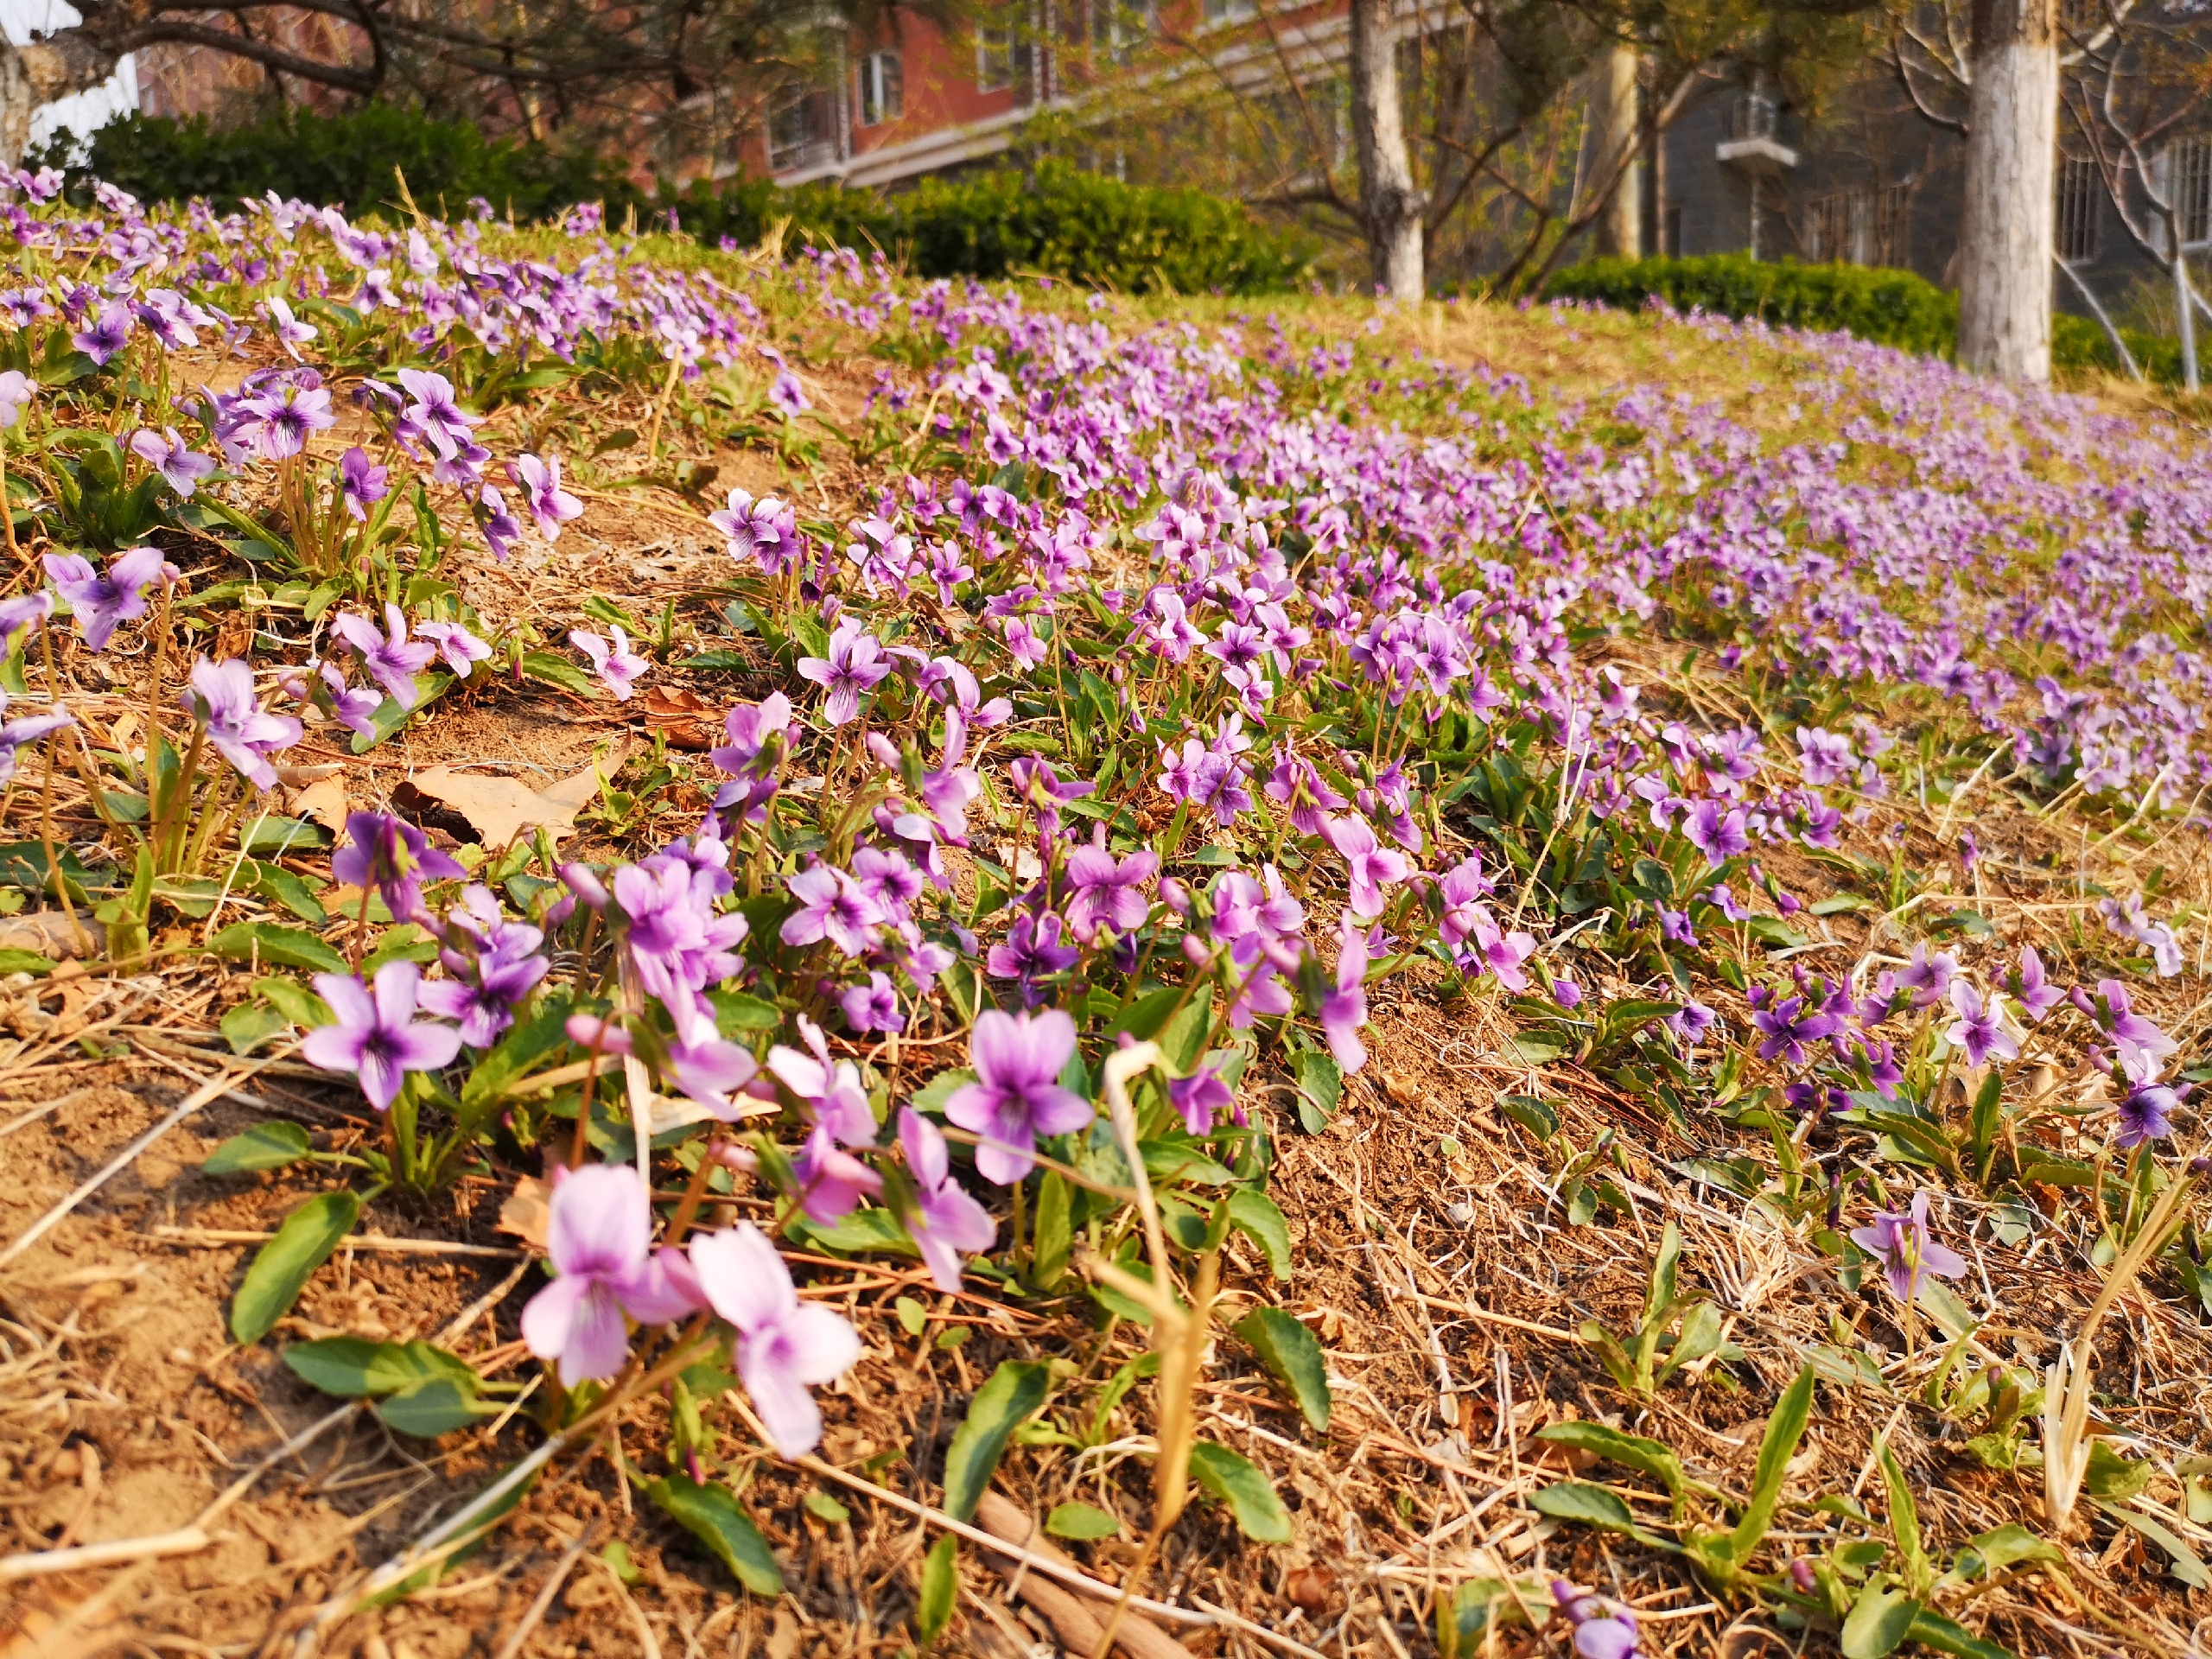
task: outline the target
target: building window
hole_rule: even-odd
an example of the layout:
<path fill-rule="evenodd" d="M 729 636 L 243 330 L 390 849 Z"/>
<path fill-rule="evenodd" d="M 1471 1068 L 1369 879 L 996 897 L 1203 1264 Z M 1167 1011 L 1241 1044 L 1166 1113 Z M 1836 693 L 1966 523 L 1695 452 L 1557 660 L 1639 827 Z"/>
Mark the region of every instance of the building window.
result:
<path fill-rule="evenodd" d="M 1090 16 L 1091 41 L 1095 61 L 1126 65 L 1132 60 L 1136 47 L 1148 35 L 1155 23 L 1150 3 L 1128 3 L 1126 0 L 1091 0 Z"/>
<path fill-rule="evenodd" d="M 2197 135 L 2175 141 L 2166 151 L 2166 175 L 2170 199 L 2179 221 L 2183 244 L 2200 244 L 2212 238 L 2212 135 Z"/>
<path fill-rule="evenodd" d="M 836 124 L 833 94 L 817 90 L 800 90 L 790 93 L 771 111 L 767 124 L 770 169 L 779 173 L 810 167 L 835 158 Z"/>
<path fill-rule="evenodd" d="M 1256 15 L 1255 0 L 1204 0 L 1203 15 L 1205 23 L 1219 25 L 1248 20 Z"/>
<path fill-rule="evenodd" d="M 1899 263 L 1904 251 L 1906 214 L 1910 194 L 1910 184 L 1900 183 L 1840 191 L 1816 199 L 1811 203 L 1802 233 L 1804 251 L 1809 261 L 1885 266 Z"/>
<path fill-rule="evenodd" d="M 2098 251 L 2098 209 L 2103 185 L 2095 162 L 2091 157 L 2060 156 L 2056 178 L 2056 236 L 2057 257 L 2069 264 L 2094 260 Z"/>
<path fill-rule="evenodd" d="M 903 72 L 900 54 L 894 50 L 883 50 L 867 54 L 859 64 L 859 125 L 874 126 L 897 120 L 903 115 Z"/>
<path fill-rule="evenodd" d="M 1025 40 L 1018 38 L 1015 29 L 1002 27 L 982 29 L 977 35 L 977 86 L 982 92 L 1003 91 L 1010 87 L 1026 92 L 1030 77 L 1033 47 Z"/>

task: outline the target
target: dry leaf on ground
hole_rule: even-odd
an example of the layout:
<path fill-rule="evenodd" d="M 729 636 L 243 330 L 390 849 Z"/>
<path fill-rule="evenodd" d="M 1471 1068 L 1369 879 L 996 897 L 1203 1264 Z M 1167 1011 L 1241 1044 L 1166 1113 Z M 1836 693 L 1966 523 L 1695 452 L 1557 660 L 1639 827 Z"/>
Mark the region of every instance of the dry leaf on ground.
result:
<path fill-rule="evenodd" d="M 592 766 L 536 792 L 512 778 L 474 773 L 442 765 L 401 784 L 395 791 L 395 804 L 409 806 L 410 795 L 455 811 L 477 830 L 486 850 L 504 849 L 518 837 L 543 826 L 556 842 L 575 830 L 576 816 L 598 793 L 603 779 L 618 770 L 623 757 L 619 753 L 608 756 L 603 766 Z"/>

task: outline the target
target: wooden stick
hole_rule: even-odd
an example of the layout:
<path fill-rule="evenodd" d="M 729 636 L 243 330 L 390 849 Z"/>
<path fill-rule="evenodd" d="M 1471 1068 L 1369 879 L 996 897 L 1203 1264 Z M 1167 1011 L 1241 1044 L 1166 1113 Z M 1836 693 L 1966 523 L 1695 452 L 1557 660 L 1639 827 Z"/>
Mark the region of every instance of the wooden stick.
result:
<path fill-rule="evenodd" d="M 200 1526 L 195 1525 L 163 1534 L 21 1554 L 0 1559 L 0 1584 L 12 1583 L 37 1576 L 137 1562 L 195 1552 L 211 1546 L 214 1540 Z"/>
<path fill-rule="evenodd" d="M 341 1240 L 340 1248 L 387 1253 L 432 1255 L 461 1255 L 505 1260 L 521 1259 L 526 1253 L 517 1249 L 461 1243 L 357 1234 Z M 182 1245 L 217 1245 L 266 1243 L 276 1235 L 270 1231 L 192 1228 L 162 1224 L 156 1226 L 145 1237 Z"/>

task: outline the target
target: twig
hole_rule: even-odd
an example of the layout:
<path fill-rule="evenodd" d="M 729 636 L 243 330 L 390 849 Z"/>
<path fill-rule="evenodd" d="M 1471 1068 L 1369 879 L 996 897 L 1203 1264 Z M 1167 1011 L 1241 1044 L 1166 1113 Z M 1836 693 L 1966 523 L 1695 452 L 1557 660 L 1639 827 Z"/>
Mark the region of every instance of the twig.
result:
<path fill-rule="evenodd" d="M 194 1552 L 208 1547 L 213 1541 L 202 1529 L 196 1525 L 168 1533 L 0 1558 L 0 1584 L 9 1584 L 37 1576 L 145 1561 Z"/>
<path fill-rule="evenodd" d="M 603 1523 L 596 1517 L 586 1526 L 557 1561 L 554 1570 L 497 1655 L 497 1659 L 517 1659 L 524 1642 L 543 1619 L 575 1565 L 590 1544 Z"/>
<path fill-rule="evenodd" d="M 206 1107 L 232 1087 L 280 1058 L 289 1055 L 296 1046 L 289 1046 L 275 1055 L 237 1071 L 222 1075 L 206 1082 L 174 1110 L 56 1205 L 0 1254 L 0 1267 L 14 1260 L 149 1147 L 188 1116 Z"/>
<path fill-rule="evenodd" d="M 459 1255 L 510 1260 L 524 1257 L 525 1253 L 518 1249 L 454 1242 L 387 1236 L 381 1235 L 349 1235 L 342 1243 L 345 1249 L 398 1254 L 432 1255 Z M 272 1231 L 190 1228 L 162 1224 L 154 1228 L 145 1236 L 162 1242 L 188 1245 L 214 1245 L 266 1243 L 276 1236 Z"/>

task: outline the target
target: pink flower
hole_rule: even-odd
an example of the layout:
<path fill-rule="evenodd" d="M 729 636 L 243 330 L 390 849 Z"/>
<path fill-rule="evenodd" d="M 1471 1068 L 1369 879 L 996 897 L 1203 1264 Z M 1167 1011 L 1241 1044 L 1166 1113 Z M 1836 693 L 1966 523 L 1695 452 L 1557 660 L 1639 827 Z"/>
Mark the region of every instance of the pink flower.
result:
<path fill-rule="evenodd" d="M 960 1255 L 987 1250 L 995 1239 L 996 1224 L 982 1205 L 951 1179 L 945 1139 L 934 1125 L 909 1108 L 900 1110 L 899 1137 L 915 1191 L 915 1210 L 903 1217 L 938 1289 L 950 1293 L 960 1288 Z"/>
<path fill-rule="evenodd" d="M 862 1346 L 849 1324 L 825 1307 L 799 1301 L 784 1260 L 764 1234 L 749 1222 L 699 1237 L 690 1246 L 690 1262 L 707 1301 L 737 1332 L 735 1355 L 738 1370 L 772 1444 L 785 1457 L 802 1456 L 820 1443 L 821 1414 L 807 1389 L 836 1380 L 859 1358 Z"/>
<path fill-rule="evenodd" d="M 645 674 L 650 665 L 646 659 L 630 652 L 628 636 L 618 624 L 611 626 L 612 644 L 597 634 L 581 630 L 570 631 L 569 642 L 588 655 L 602 683 L 617 700 L 626 701 L 632 696 L 633 683 Z"/>
<path fill-rule="evenodd" d="M 1071 1133 L 1089 1126 L 1095 1114 L 1091 1103 L 1060 1086 L 1058 1079 L 1075 1051 L 1076 1028 L 1069 1014 L 1055 1008 L 1035 1015 L 988 1010 L 979 1016 L 970 1039 L 970 1056 L 978 1080 L 957 1090 L 945 1103 L 947 1119 L 983 1138 L 976 1152 L 976 1168 L 987 1179 L 1003 1185 L 1021 1180 L 1034 1166 L 1034 1142 L 1039 1136 Z"/>
<path fill-rule="evenodd" d="M 802 657 L 797 664 L 800 676 L 822 686 L 826 693 L 823 713 L 832 727 L 846 724 L 857 715 L 861 694 L 871 690 L 891 671 L 892 664 L 884 657 L 879 639 L 865 631 L 857 618 L 848 616 L 840 620 L 828 643 L 826 658 Z"/>
<path fill-rule="evenodd" d="M 1335 988 L 1325 994 L 1319 1016 L 1330 1047 L 1344 1075 L 1355 1074 L 1363 1066 L 1368 1055 L 1357 1031 L 1367 1020 L 1368 1008 L 1363 989 L 1367 965 L 1376 941 L 1347 913 L 1340 918 L 1340 943 L 1335 973 Z"/>
<path fill-rule="evenodd" d="M 1354 916 L 1370 920 L 1380 915 L 1386 903 L 1383 889 L 1404 880 L 1409 868 L 1402 853 L 1381 847 L 1372 826 L 1363 817 L 1344 817 L 1325 820 L 1321 834 L 1330 845 L 1346 859 L 1350 910 Z"/>
<path fill-rule="evenodd" d="M 336 1017 L 334 1023 L 309 1031 L 301 1043 L 302 1054 L 322 1070 L 356 1074 L 366 1099 L 379 1111 L 387 1110 L 399 1094 L 405 1071 L 436 1070 L 453 1062 L 461 1044 L 459 1032 L 449 1026 L 415 1020 L 421 970 L 413 962 L 386 963 L 376 974 L 372 988 L 353 975 L 315 975 L 314 986 Z"/>
<path fill-rule="evenodd" d="M 520 1331 L 532 1354 L 557 1361 L 563 1387 L 613 1376 L 629 1355 L 625 1313 L 645 1324 L 680 1319 L 704 1300 L 689 1261 L 677 1250 L 649 1254 L 652 1217 L 637 1173 L 627 1165 L 587 1165 L 557 1179 L 551 1200 L 547 1240 L 550 1260 L 558 1276 L 534 1295 L 523 1312 Z"/>
<path fill-rule="evenodd" d="M 542 535 L 550 543 L 556 540 L 563 524 L 580 516 L 585 509 L 580 499 L 561 487 L 560 462 L 557 456 L 541 458 L 525 453 L 507 465 L 509 478 L 524 492 L 527 505 Z"/>

